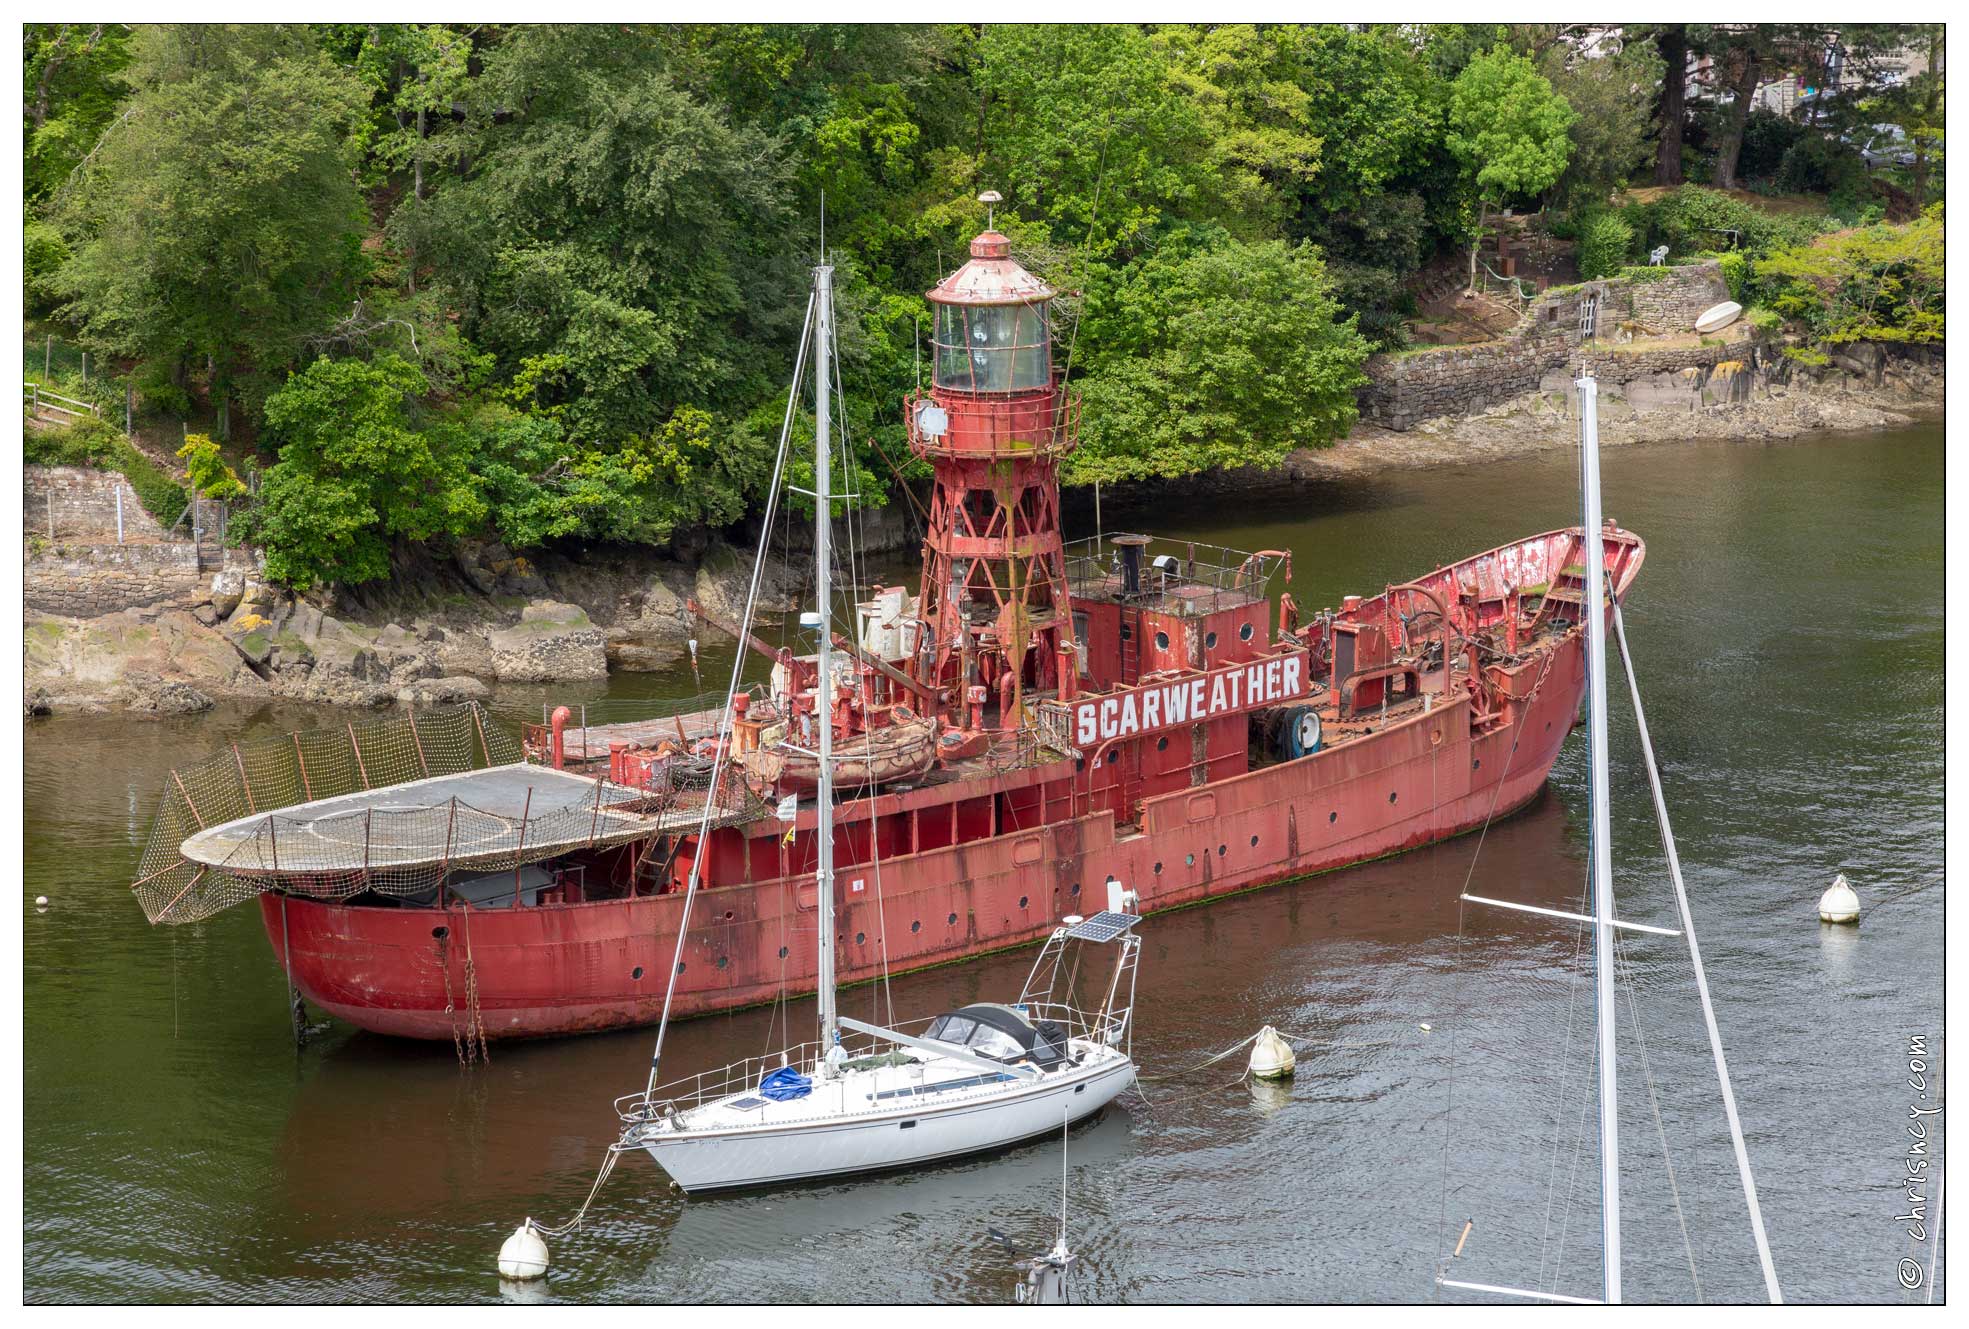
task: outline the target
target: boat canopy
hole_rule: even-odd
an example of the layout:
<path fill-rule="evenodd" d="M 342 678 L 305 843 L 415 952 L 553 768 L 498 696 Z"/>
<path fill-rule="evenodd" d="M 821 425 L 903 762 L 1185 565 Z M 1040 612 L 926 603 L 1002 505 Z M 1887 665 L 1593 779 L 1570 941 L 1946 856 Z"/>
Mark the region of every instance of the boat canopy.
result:
<path fill-rule="evenodd" d="M 1051 1069 L 1062 1062 L 1068 1038 L 1064 1029 L 1052 1020 L 1032 1021 L 1013 1007 L 992 1003 L 975 1003 L 937 1018 L 925 1034 L 928 1039 L 968 1048 L 972 1052 L 1002 1061 L 1030 1060 L 1043 1069 Z"/>

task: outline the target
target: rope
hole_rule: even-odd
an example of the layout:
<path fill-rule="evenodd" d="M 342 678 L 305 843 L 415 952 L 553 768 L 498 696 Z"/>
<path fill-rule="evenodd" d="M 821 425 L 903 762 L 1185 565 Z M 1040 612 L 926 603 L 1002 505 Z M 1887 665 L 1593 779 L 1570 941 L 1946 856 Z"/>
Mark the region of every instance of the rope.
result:
<path fill-rule="evenodd" d="M 1732 1144 L 1769 1299 L 1775 1305 L 1783 1300 L 1771 1255 L 1719 1031 L 1702 961 L 1656 762 L 1628 646 L 1618 598 L 1612 599 L 1615 633 L 1628 681 L 1663 847 L 1688 949 L 1732 1140 Z"/>
<path fill-rule="evenodd" d="M 1646 1046 L 1644 1031 L 1640 1020 L 1632 962 L 1627 959 L 1624 941 L 1617 932 L 1612 943 L 1618 970 L 1625 975 L 1629 1008 L 1642 1067 L 1643 1075 L 1663 1157 L 1672 1201 L 1680 1229 L 1697 1302 L 1704 1300 L 1700 1278 L 1675 1175 Z"/>
<path fill-rule="evenodd" d="M 743 634 L 748 632 L 754 617 L 785 466 L 793 416 L 806 360 L 818 291 L 811 291 L 795 366 L 793 385 L 784 415 L 778 451 L 761 524 L 760 542 L 740 624 L 741 639 L 735 652 L 727 698 L 738 692 L 746 655 Z M 654 1092 L 684 944 L 687 938 L 690 912 L 708 854 L 701 851 L 694 855 L 679 918 L 679 925 L 645 1091 L 646 1103 Z M 708 837 L 721 779 L 729 761 L 714 760 L 698 832 L 700 847 Z M 722 711 L 717 751 L 729 754 L 733 710 L 728 703 Z"/>
<path fill-rule="evenodd" d="M 1536 1287 L 1546 1287 L 1547 1251 L 1549 1246 L 1553 1204 L 1556 1197 L 1556 1176 L 1562 1140 L 1562 1125 L 1579 984 L 1583 973 L 1579 962 L 1585 934 L 1585 924 L 1575 927 L 1575 948 L 1569 970 L 1567 1016 L 1562 1054 L 1555 1068 L 1559 1091 L 1553 1114 L 1551 1159 L 1547 1181 L 1547 1199 L 1540 1240 L 1541 1263 Z M 1583 882 L 1580 913 L 1586 912 L 1586 889 Z M 1555 1281 L 1558 1274 L 1555 1267 L 1553 1274 Z"/>
<path fill-rule="evenodd" d="M 605 1151 L 604 1159 L 588 1194 L 572 1218 L 564 1224 L 553 1226 L 541 1224 L 529 1216 L 525 1221 L 525 1226 L 547 1237 L 558 1238 L 571 1234 L 579 1226 L 613 1169 L 622 1152 L 633 1147 L 627 1144 L 627 1130 L 623 1137 L 610 1144 Z"/>

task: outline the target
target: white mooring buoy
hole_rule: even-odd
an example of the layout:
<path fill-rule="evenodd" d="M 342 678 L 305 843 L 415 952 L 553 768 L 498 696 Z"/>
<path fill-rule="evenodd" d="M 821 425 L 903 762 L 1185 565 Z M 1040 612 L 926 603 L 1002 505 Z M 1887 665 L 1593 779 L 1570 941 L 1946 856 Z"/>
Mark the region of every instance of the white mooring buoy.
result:
<path fill-rule="evenodd" d="M 498 1272 L 502 1278 L 514 1281 L 524 1281 L 545 1277 L 549 1264 L 549 1251 L 543 1238 L 529 1221 L 522 1223 L 506 1240 L 499 1251 Z"/>
<path fill-rule="evenodd" d="M 1290 1077 L 1295 1070 L 1295 1056 L 1289 1043 L 1279 1035 L 1273 1026 L 1267 1025 L 1260 1030 L 1253 1043 L 1249 1064 L 1250 1074 L 1259 1079 L 1272 1080 Z"/>
<path fill-rule="evenodd" d="M 35 898 L 35 906 L 39 909 L 46 909 L 49 904 L 48 896 L 40 895 Z"/>
<path fill-rule="evenodd" d="M 1857 924 L 1859 917 L 1859 901 L 1857 895 L 1843 874 L 1839 874 L 1820 899 L 1818 908 L 1821 922 L 1833 924 Z"/>

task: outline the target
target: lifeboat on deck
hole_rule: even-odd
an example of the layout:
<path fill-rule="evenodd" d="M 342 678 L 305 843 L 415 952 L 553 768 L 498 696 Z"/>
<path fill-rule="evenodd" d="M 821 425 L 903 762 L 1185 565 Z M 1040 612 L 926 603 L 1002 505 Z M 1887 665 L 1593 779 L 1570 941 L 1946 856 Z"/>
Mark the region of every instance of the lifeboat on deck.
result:
<path fill-rule="evenodd" d="M 892 722 L 879 728 L 836 737 L 833 756 L 835 789 L 842 791 L 873 788 L 923 778 L 936 763 L 936 723 L 897 706 Z M 818 755 L 789 738 L 746 755 L 748 769 L 759 781 L 790 793 L 812 793 L 818 785 Z"/>

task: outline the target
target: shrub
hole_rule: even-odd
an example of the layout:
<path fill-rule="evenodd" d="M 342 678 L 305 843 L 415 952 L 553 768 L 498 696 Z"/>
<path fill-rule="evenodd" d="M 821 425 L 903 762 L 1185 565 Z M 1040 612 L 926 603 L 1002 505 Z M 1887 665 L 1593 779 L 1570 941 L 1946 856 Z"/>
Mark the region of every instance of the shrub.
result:
<path fill-rule="evenodd" d="M 1811 243 L 1775 251 L 1759 263 L 1759 283 L 1777 313 L 1804 322 L 1818 340 L 1829 343 L 1864 340 L 1938 344 L 1944 340 L 1944 247 L 1942 218 L 1934 211 L 1907 225 L 1876 225 L 1819 237 Z"/>
<path fill-rule="evenodd" d="M 1764 110 L 1753 110 L 1745 126 L 1738 159 L 1738 176 L 1746 180 L 1764 180 L 1777 174 L 1788 151 L 1805 138 L 1818 136 L 1809 127 L 1787 116 Z"/>
<path fill-rule="evenodd" d="M 1583 279 L 1590 280 L 1608 276 L 1626 264 L 1631 256 L 1634 231 L 1627 221 L 1614 211 L 1594 214 L 1581 228 L 1578 252 L 1580 274 Z"/>
<path fill-rule="evenodd" d="M 1750 267 L 1748 257 L 1739 250 L 1715 255 L 1729 292 L 1730 299 L 1741 304 L 1745 303 Z"/>
<path fill-rule="evenodd" d="M 1782 318 L 1775 311 L 1763 306 L 1750 306 L 1744 312 L 1745 321 L 1766 334 L 1776 333 L 1782 327 Z"/>
<path fill-rule="evenodd" d="M 1804 243 L 1827 228 L 1826 219 L 1807 215 L 1775 215 L 1723 192 L 1686 184 L 1642 209 L 1629 209 L 1630 219 L 1639 217 L 1644 249 L 1666 244 L 1675 255 L 1710 250 L 1743 250 L 1758 254 L 1778 245 Z"/>
<path fill-rule="evenodd" d="M 1858 196 L 1863 189 L 1865 180 L 1864 164 L 1858 153 L 1850 146 L 1830 136 L 1814 134 L 1794 142 L 1784 153 L 1776 175 L 1776 182 L 1780 188 L 1792 192 Z"/>
<path fill-rule="evenodd" d="M 185 462 L 188 475 L 196 491 L 208 499 L 226 501 L 245 495 L 247 487 L 221 455 L 218 445 L 208 435 L 186 435 L 185 443 L 175 454 Z"/>
<path fill-rule="evenodd" d="M 119 471 L 129 481 L 143 507 L 161 524 L 168 527 L 177 521 L 190 501 L 183 487 L 171 475 L 132 445 L 127 437 L 105 421 L 89 416 L 61 429 L 25 431 L 24 460 L 31 463 L 84 466 Z"/>

